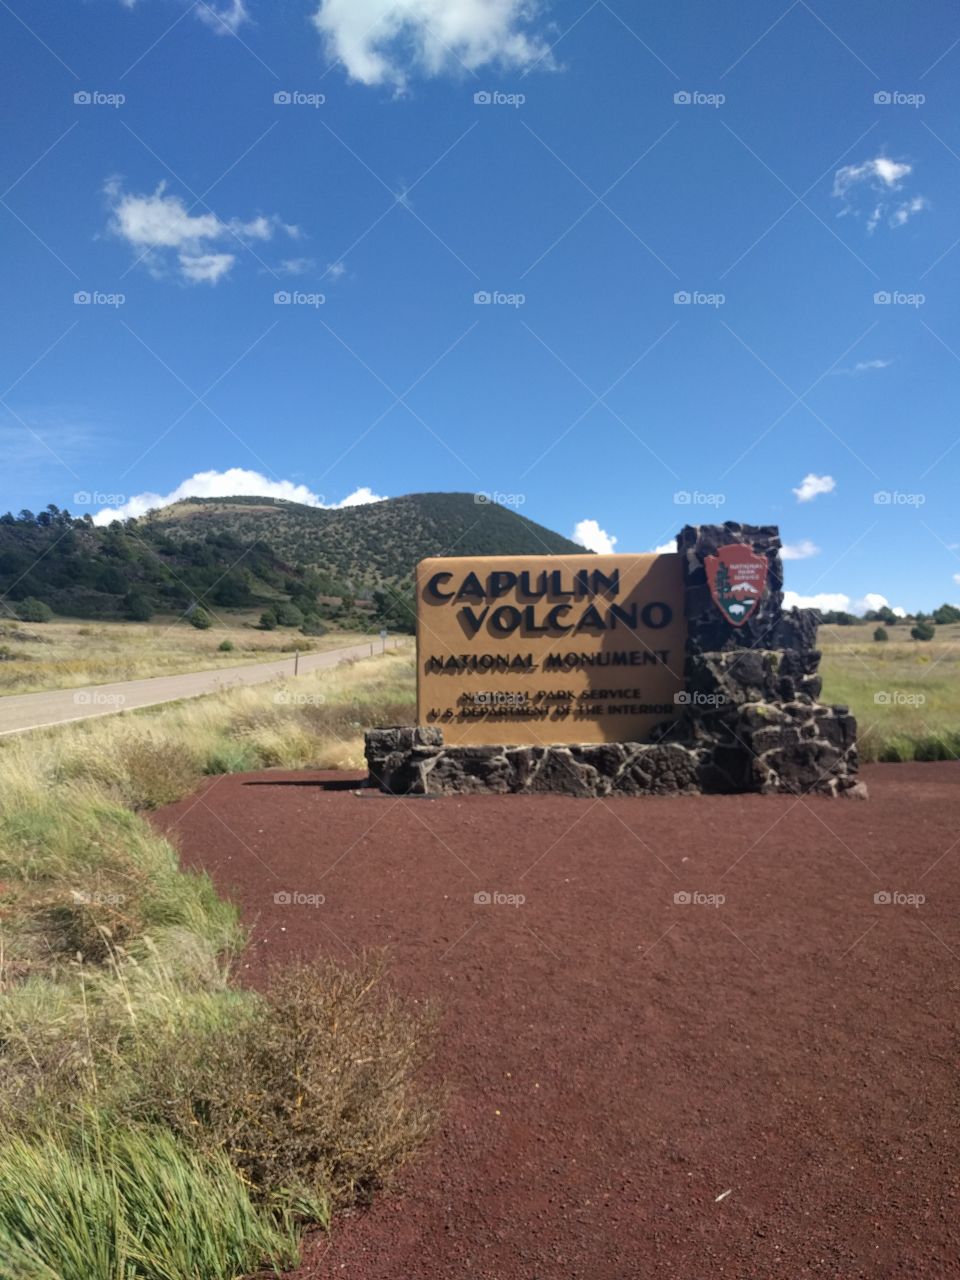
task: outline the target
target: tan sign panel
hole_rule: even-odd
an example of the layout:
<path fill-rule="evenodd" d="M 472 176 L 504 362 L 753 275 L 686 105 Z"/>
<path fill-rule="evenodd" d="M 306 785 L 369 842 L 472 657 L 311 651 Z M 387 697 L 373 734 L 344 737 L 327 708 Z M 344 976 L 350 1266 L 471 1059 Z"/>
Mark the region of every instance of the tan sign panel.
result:
<path fill-rule="evenodd" d="M 417 570 L 418 723 L 439 726 L 450 744 L 534 744 L 646 740 L 655 726 L 679 713 L 674 696 L 683 689 L 684 626 L 681 556 L 677 553 L 650 555 L 597 555 L 434 558 L 421 561 Z"/>

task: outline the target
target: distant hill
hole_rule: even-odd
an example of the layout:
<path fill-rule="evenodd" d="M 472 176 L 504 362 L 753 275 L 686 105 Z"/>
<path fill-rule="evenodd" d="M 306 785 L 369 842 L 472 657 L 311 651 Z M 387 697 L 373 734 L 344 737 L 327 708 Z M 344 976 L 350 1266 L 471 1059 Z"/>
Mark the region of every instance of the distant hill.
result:
<path fill-rule="evenodd" d="M 412 570 L 420 559 L 433 555 L 583 554 L 583 547 L 503 506 L 460 493 L 427 493 L 389 499 L 374 504 L 331 510 L 264 498 L 189 499 L 137 519 L 100 527 L 51 505 L 43 512 L 0 516 L 0 613 L 15 610 L 26 600 L 40 601 L 59 615 L 95 618 L 147 618 L 154 613 L 181 613 L 192 608 L 281 611 L 280 625 L 412 628 Z"/>
<path fill-rule="evenodd" d="M 427 556 L 585 553 L 583 547 L 505 507 L 491 502 L 477 502 L 470 493 L 426 493 L 403 496 L 365 505 L 331 510 L 264 498 L 190 499 L 163 509 L 140 524 L 162 530 L 173 539 L 202 537 L 209 531 L 231 534 L 245 544 L 259 539 L 289 562 L 302 564 L 349 584 L 356 591 L 409 580 L 417 561 Z"/>

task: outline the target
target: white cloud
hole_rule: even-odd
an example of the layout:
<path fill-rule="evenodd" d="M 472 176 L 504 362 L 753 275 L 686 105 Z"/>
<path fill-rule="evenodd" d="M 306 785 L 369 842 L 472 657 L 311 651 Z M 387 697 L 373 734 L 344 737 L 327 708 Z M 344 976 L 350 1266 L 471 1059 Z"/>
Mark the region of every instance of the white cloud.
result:
<path fill-rule="evenodd" d="M 288 480 L 274 481 L 255 471 L 239 468 L 230 468 L 221 472 L 213 470 L 197 473 L 187 479 L 165 496 L 150 491 L 135 495 L 117 507 L 100 509 L 93 517 L 95 524 L 104 525 L 114 520 L 141 516 L 149 510 L 166 506 L 188 497 L 208 497 L 261 496 L 278 498 L 320 508 L 335 509 L 382 501 L 385 497 L 375 494 L 368 486 L 360 487 L 340 501 L 328 503 L 323 496 L 315 494 L 305 484 L 296 484 Z"/>
<path fill-rule="evenodd" d="M 783 544 L 781 551 L 782 558 L 787 561 L 802 560 L 816 556 L 820 553 L 820 549 L 815 543 L 808 539 L 804 539 L 794 544 Z"/>
<path fill-rule="evenodd" d="M 211 212 L 193 214 L 180 197 L 166 194 L 166 183 L 162 181 L 151 195 L 140 195 L 124 191 L 118 179 L 110 179 L 104 189 L 111 209 L 110 232 L 127 242 L 156 277 L 164 275 L 173 260 L 182 279 L 190 283 L 216 283 L 230 272 L 237 258 L 236 252 L 226 252 L 250 241 L 269 241 L 279 228 L 293 239 L 299 236 L 299 228 L 287 225 L 278 218 L 259 215 L 248 221 L 235 218 L 224 221 Z"/>
<path fill-rule="evenodd" d="M 953 580 L 955 584 L 960 585 L 960 573 L 955 573 L 953 576 Z"/>
<path fill-rule="evenodd" d="M 905 162 L 898 162 L 881 155 L 854 165 L 843 166 L 834 174 L 833 196 L 842 202 L 839 216 L 851 215 L 859 218 L 869 206 L 866 223 L 868 233 L 872 233 L 880 222 L 886 218 L 888 227 L 895 228 L 905 225 L 911 216 L 929 207 L 926 197 L 918 195 L 891 205 L 890 198 L 892 193 L 902 191 L 903 180 L 912 174 L 914 166 Z M 864 205 L 864 196 L 868 197 L 869 205 Z"/>
<path fill-rule="evenodd" d="M 836 486 L 835 480 L 829 475 L 819 476 L 814 473 L 808 473 L 802 481 L 799 487 L 792 489 L 799 502 L 810 502 L 818 495 L 833 492 Z"/>
<path fill-rule="evenodd" d="M 320 503 L 321 506 L 329 505 L 334 508 L 343 508 L 385 501 L 385 496 L 377 495 L 366 485 L 355 490 L 341 501 L 331 504 Z"/>
<path fill-rule="evenodd" d="M 852 612 L 861 615 L 868 611 L 877 611 L 884 608 L 890 608 L 889 600 L 882 594 L 869 592 L 853 603 Z M 899 617 L 906 617 L 906 611 L 902 606 L 892 607 L 892 612 Z"/>
<path fill-rule="evenodd" d="M 787 590 L 784 594 L 784 608 L 813 608 L 822 612 L 833 611 L 848 612 L 861 617 L 866 611 L 875 611 L 890 607 L 888 599 L 880 593 L 868 593 L 856 600 L 841 592 L 825 592 L 806 596 Z M 906 617 L 906 610 L 900 606 L 892 608 L 892 612 L 898 617 Z"/>
<path fill-rule="evenodd" d="M 893 362 L 892 360 L 876 358 L 857 362 L 852 367 L 836 369 L 832 371 L 835 375 L 858 375 L 864 373 L 888 368 Z"/>
<path fill-rule="evenodd" d="M 179 258 L 181 272 L 186 279 L 193 283 L 215 283 L 230 270 L 235 260 L 235 255 L 227 253 L 213 253 L 194 255 L 180 253 Z"/>
<path fill-rule="evenodd" d="M 535 0 L 322 0 L 312 19 L 326 46 L 329 55 L 342 61 L 350 77 L 367 85 L 390 84 L 403 91 L 410 71 L 433 77 L 447 71 L 474 71 L 483 66 L 526 67 L 540 60 L 549 66 L 549 48 L 540 37 L 523 29 L 535 11 Z"/>
<path fill-rule="evenodd" d="M 206 0 L 201 0 L 195 9 L 196 16 L 219 35 L 236 34 L 237 29 L 250 18 L 244 0 L 229 0 L 218 8 Z"/>
<path fill-rule="evenodd" d="M 853 187 L 864 182 L 868 183 L 875 189 L 901 189 L 901 179 L 912 173 L 912 164 L 893 161 L 882 155 L 855 165 L 844 166 L 835 172 L 833 194 L 839 198 L 844 198 Z"/>
<path fill-rule="evenodd" d="M 648 552 L 647 554 L 675 553 L 678 549 L 676 539 L 672 539 L 666 543 L 655 546 L 652 552 Z"/>
<path fill-rule="evenodd" d="M 785 608 L 813 608 L 822 611 L 848 611 L 851 603 L 850 597 L 843 593 L 822 593 L 806 596 L 790 590 L 785 590 L 783 604 Z"/>
<path fill-rule="evenodd" d="M 891 213 L 889 220 L 889 225 L 894 228 L 904 225 L 912 215 L 925 209 L 929 208 L 929 202 L 922 196 L 917 196 L 908 201 L 902 203 Z"/>
<path fill-rule="evenodd" d="M 219 35 L 236 34 L 237 29 L 245 22 L 251 20 L 246 7 L 246 0 L 226 0 L 218 7 L 214 0 L 197 0 L 189 6 L 197 17 Z M 139 0 L 121 0 L 121 4 L 131 10 L 136 6 Z"/>
<path fill-rule="evenodd" d="M 343 277 L 346 272 L 346 267 L 344 263 L 339 261 L 328 265 L 327 269 L 325 274 L 333 280 L 337 280 Z"/>
<path fill-rule="evenodd" d="M 274 270 L 278 274 L 289 276 L 299 276 L 307 273 L 315 267 L 315 262 L 312 258 L 301 257 L 303 258 L 284 259 L 280 263 Z"/>
<path fill-rule="evenodd" d="M 572 534 L 572 540 L 584 547 L 599 554 L 611 554 L 618 539 L 614 536 L 609 534 L 601 528 L 595 519 L 584 519 L 577 522 Z"/>

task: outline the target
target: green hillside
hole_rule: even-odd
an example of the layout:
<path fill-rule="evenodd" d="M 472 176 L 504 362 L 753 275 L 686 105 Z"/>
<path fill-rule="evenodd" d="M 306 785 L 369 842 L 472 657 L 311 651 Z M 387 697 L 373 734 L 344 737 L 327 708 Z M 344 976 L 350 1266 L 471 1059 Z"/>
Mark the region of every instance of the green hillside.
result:
<path fill-rule="evenodd" d="M 356 592 L 408 580 L 417 561 L 431 555 L 459 555 L 583 553 L 584 548 L 501 505 L 476 501 L 472 493 L 429 493 L 409 495 L 361 506 L 330 510 L 264 498 L 191 499 L 164 509 L 141 523 L 164 530 L 171 538 L 196 538 L 209 529 L 230 533 L 244 543 L 259 539 L 287 560 L 314 568 L 348 583 Z"/>
<path fill-rule="evenodd" d="M 263 498 L 191 499 L 142 517 L 101 527 L 53 506 L 37 514 L 28 511 L 0 516 L 0 613 L 38 612 L 38 603 L 59 615 L 87 618 L 148 618 L 153 614 L 179 614 L 199 607 L 281 612 L 280 625 L 411 628 L 412 624 L 412 571 L 425 556 L 570 553 L 584 548 L 498 504 L 475 502 L 473 494 L 413 494 L 365 506 L 328 510 Z"/>

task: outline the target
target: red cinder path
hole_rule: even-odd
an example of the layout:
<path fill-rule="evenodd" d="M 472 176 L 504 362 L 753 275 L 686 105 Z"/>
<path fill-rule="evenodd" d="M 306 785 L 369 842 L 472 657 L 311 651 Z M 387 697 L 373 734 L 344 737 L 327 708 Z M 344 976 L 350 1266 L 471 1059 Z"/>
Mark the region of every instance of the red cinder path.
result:
<path fill-rule="evenodd" d="M 272 773 L 215 779 L 155 820 L 177 837 L 186 863 L 208 867 L 223 891 L 236 897 L 253 932 L 246 973 L 255 982 L 267 961 L 324 951 L 347 963 L 361 946 L 389 946 L 392 982 L 409 996 L 438 998 L 444 1011 L 436 1070 L 451 1088 L 451 1102 L 433 1143 L 371 1210 L 347 1217 L 309 1246 L 301 1280 L 582 1280 L 841 1277 L 960 1276 L 960 1047 L 960 766 L 953 763 L 867 767 L 869 802 L 771 797 L 691 797 L 582 801 L 548 797 L 397 799 L 324 788 L 337 775 Z M 324 894 L 323 906 L 274 902 L 277 893 Z M 478 892 L 526 897 L 522 904 L 473 901 Z M 676 893 L 725 896 L 723 904 L 673 901 Z M 876 894 L 926 896 L 923 905 L 873 900 Z"/>

